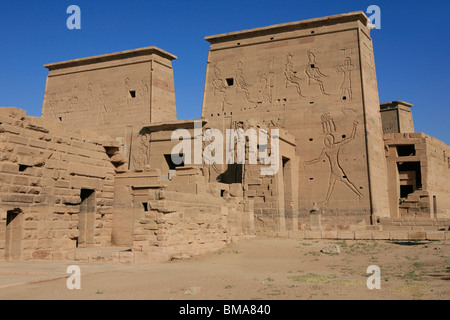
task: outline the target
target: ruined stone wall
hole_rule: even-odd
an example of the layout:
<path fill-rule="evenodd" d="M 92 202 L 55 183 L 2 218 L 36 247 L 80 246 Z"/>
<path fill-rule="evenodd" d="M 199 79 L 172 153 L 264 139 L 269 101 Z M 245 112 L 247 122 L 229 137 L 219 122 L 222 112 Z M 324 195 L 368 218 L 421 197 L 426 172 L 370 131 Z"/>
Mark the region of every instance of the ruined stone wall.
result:
<path fill-rule="evenodd" d="M 222 248 L 230 243 L 231 238 L 228 234 L 228 210 L 224 200 L 206 194 L 202 195 L 165 191 L 160 191 L 158 200 L 149 201 L 150 210 L 136 220 L 134 233 L 133 252 L 139 252 L 138 256 L 147 256 L 152 259 L 158 259 L 169 260 L 172 255 L 180 254 L 195 255 L 213 251 Z"/>
<path fill-rule="evenodd" d="M 263 175 L 261 171 L 264 168 L 269 168 L 268 164 L 263 164 L 258 157 L 258 164 L 246 164 L 243 168 L 243 176 L 244 194 L 246 198 L 254 201 L 255 223 L 256 231 L 261 234 L 272 234 L 281 231 L 298 229 L 298 159 L 295 153 L 295 139 L 284 130 L 278 128 L 279 132 L 278 166 L 277 171 L 269 175 Z M 267 150 L 270 155 L 274 150 L 270 143 L 271 139 L 268 137 L 268 146 Z M 247 143 L 247 156 L 249 151 Z"/>
<path fill-rule="evenodd" d="M 113 244 L 128 245 L 133 248 L 131 253 L 119 253 L 119 261 L 131 262 L 154 261 L 163 261 L 170 260 L 172 256 L 181 254 L 190 255 L 196 255 L 220 249 L 235 240 L 254 235 L 253 201 L 245 201 L 242 197 L 242 185 L 230 185 L 207 182 L 202 169 L 194 167 L 181 167 L 176 169 L 176 175 L 169 181 L 161 181 L 159 170 L 152 169 L 141 172 L 130 172 L 118 175 L 116 179 L 116 193 L 114 211 L 113 234 Z"/>
<path fill-rule="evenodd" d="M 25 111 L 15 108 L 0 108 L 0 146 L 1 150 L 0 173 L 0 259 L 74 259 L 76 246 L 106 246 L 111 244 L 112 211 L 114 183 L 114 168 L 110 162 L 101 141 L 96 134 L 77 131 L 68 131 L 65 125 L 41 118 L 27 117 Z M 91 200 L 82 203 L 82 197 L 87 197 Z M 94 194 L 88 194 L 90 190 L 94 190 Z"/>

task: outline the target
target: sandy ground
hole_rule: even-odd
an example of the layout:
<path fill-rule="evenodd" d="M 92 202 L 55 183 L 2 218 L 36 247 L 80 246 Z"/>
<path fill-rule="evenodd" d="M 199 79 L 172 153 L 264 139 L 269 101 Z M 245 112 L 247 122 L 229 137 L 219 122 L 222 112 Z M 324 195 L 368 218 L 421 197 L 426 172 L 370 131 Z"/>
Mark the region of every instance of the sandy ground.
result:
<path fill-rule="evenodd" d="M 344 300 L 351 299 L 392 299 L 399 300 L 424 299 L 448 300 L 450 296 L 450 242 L 427 242 L 350 241 L 302 240 L 257 238 L 232 245 L 215 253 L 182 261 L 133 265 L 110 265 L 106 263 L 97 271 L 89 270 L 89 264 L 80 264 L 81 272 L 81 290 L 68 290 L 65 278 L 44 281 L 37 283 L 26 283 L 0 287 L 0 299 L 5 300 L 28 299 L 85 299 L 102 300 L 106 299 L 213 300 L 295 300 L 322 299 Z M 367 267 L 375 264 L 381 268 L 381 289 L 369 290 L 366 284 L 368 278 Z M 64 274 L 67 266 L 77 262 L 39 262 L 44 266 Z M 341 249 L 341 254 L 326 254 L 319 251 L 330 244 L 338 244 Z M 35 262 L 21 265 L 32 266 Z M 0 263 L 0 272 L 5 263 Z M 5 269 L 2 276 L 7 276 Z M 28 270 L 32 276 L 32 270 Z"/>

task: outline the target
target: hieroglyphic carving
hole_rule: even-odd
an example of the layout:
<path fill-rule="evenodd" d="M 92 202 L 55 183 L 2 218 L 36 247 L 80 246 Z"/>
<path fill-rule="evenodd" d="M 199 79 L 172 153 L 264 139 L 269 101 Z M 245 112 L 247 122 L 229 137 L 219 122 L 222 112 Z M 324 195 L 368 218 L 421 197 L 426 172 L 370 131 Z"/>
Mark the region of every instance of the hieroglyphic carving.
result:
<path fill-rule="evenodd" d="M 78 85 L 75 85 L 71 90 L 69 98 L 68 96 L 68 101 L 67 103 L 70 107 L 71 110 L 75 110 L 79 108 L 80 106 L 80 91 Z"/>
<path fill-rule="evenodd" d="M 326 157 L 330 166 L 330 175 L 328 185 L 327 193 L 324 201 L 320 203 L 325 205 L 329 203 L 330 198 L 333 192 L 336 182 L 339 181 L 343 183 L 352 191 L 358 196 L 360 200 L 363 198 L 363 195 L 349 179 L 339 163 L 339 152 L 342 146 L 346 144 L 355 139 L 358 122 L 354 120 L 353 126 L 353 130 L 351 136 L 340 141 L 336 142 L 333 134 L 327 133 L 324 139 L 324 147 L 319 157 L 315 159 L 306 162 L 306 164 L 311 164 L 319 162 L 322 158 Z"/>
<path fill-rule="evenodd" d="M 212 148 L 211 152 L 203 152 L 203 156 L 204 164 L 203 166 L 204 174 L 207 180 L 207 182 L 212 182 L 212 178 L 211 180 L 212 175 L 212 171 L 210 170 L 214 170 L 219 175 L 220 171 L 216 164 L 214 157 L 215 157 L 215 150 L 213 149 Z M 206 148 L 209 144 L 213 142 L 213 133 L 211 128 L 207 127 L 203 128 L 203 133 L 202 150 L 206 150 Z"/>
<path fill-rule="evenodd" d="M 352 94 L 351 73 L 354 69 L 355 71 L 355 67 L 353 64 L 352 66 L 351 57 L 346 57 L 343 65 L 338 65 L 334 67 L 337 73 L 343 73 L 343 78 L 342 82 L 340 86 L 341 92 L 341 100 L 344 101 L 351 101 L 352 99 Z"/>
<path fill-rule="evenodd" d="M 341 114 L 336 114 L 332 115 L 331 113 L 326 113 L 323 115 L 321 117 L 322 132 L 325 133 L 332 133 L 337 131 L 336 123 L 338 123 L 342 121 L 348 121 L 348 118 L 354 118 L 354 114 L 358 111 L 354 109 L 349 107 L 345 107 L 341 109 Z"/>
<path fill-rule="evenodd" d="M 293 56 L 290 52 L 287 56 L 286 59 L 285 70 L 284 74 L 286 78 L 286 88 L 288 88 L 288 86 L 292 86 L 292 85 L 296 87 L 299 97 L 305 97 L 302 93 L 301 86 L 300 82 L 304 79 L 297 77 L 292 60 Z"/>
<path fill-rule="evenodd" d="M 333 117 L 329 114 L 331 113 L 327 113 L 323 115 L 322 114 L 321 119 L 322 129 L 323 133 L 329 133 L 336 132 L 336 126 Z"/>
<path fill-rule="evenodd" d="M 103 125 L 107 123 L 108 111 L 105 101 L 105 97 L 108 95 L 104 93 L 103 87 L 102 89 L 100 85 L 93 85 L 90 81 L 88 84 L 88 102 L 89 110 L 98 110 L 96 116 L 98 125 Z"/>
<path fill-rule="evenodd" d="M 323 95 L 329 95 L 325 90 L 323 82 L 321 79 L 324 78 L 328 77 L 328 75 L 323 74 L 317 66 L 316 59 L 315 55 L 310 51 L 308 51 L 308 55 L 309 63 L 306 68 L 305 72 L 308 77 L 308 84 L 310 85 L 314 84 L 318 84 L 321 91 Z"/>
<path fill-rule="evenodd" d="M 138 137 L 138 144 L 136 148 L 135 147 L 136 152 L 131 156 L 131 159 L 134 170 L 142 170 L 145 168 L 149 167 L 150 161 L 150 152 L 149 154 L 150 139 L 149 134 L 143 134 Z"/>
<path fill-rule="evenodd" d="M 262 85 L 261 87 L 260 94 L 263 100 L 268 102 L 272 105 L 272 89 L 273 91 L 275 73 L 273 71 L 273 67 L 275 58 L 272 58 L 268 63 L 264 71 L 262 72 L 258 72 L 258 74 L 260 81 Z"/>
<path fill-rule="evenodd" d="M 214 94 L 215 96 L 218 92 L 222 96 L 221 107 L 223 112 L 225 109 L 225 105 L 230 105 L 232 104 L 228 102 L 228 98 L 227 96 L 229 87 L 224 79 L 222 79 L 221 75 L 221 71 L 217 67 L 213 67 L 214 77 L 212 81 L 212 84 L 214 88 Z"/>
<path fill-rule="evenodd" d="M 237 88 L 245 93 L 246 98 L 248 102 L 255 103 L 251 98 L 250 92 L 250 88 L 254 85 L 249 83 L 245 80 L 243 69 L 243 64 L 240 60 L 237 64 L 237 69 L 235 74 L 236 76 L 236 82 Z"/>
<path fill-rule="evenodd" d="M 56 114 L 55 109 L 58 103 L 61 99 L 57 99 L 55 93 L 49 93 L 51 94 L 47 94 L 44 101 L 45 109 L 46 111 L 51 113 L 55 119 L 57 119 L 57 115 Z"/>

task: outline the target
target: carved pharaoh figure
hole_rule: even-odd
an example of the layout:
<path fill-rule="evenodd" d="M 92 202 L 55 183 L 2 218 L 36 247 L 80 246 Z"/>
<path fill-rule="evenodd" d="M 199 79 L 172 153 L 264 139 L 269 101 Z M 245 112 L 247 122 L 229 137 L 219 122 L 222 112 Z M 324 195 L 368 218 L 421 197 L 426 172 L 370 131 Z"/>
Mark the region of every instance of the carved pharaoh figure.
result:
<path fill-rule="evenodd" d="M 204 131 L 203 136 L 203 140 L 202 145 L 204 166 L 203 167 L 205 171 L 204 175 L 206 176 L 207 182 L 211 182 L 212 172 L 213 169 L 216 173 L 220 173 L 220 171 L 217 167 L 214 157 L 215 156 L 214 152 L 215 152 L 213 148 L 210 152 L 206 150 L 208 145 L 212 142 L 213 142 L 213 133 L 212 129 L 208 128 L 205 128 Z"/>
<path fill-rule="evenodd" d="M 275 58 L 272 58 L 268 63 L 264 71 L 265 72 L 258 72 L 258 75 L 262 84 L 260 92 L 261 98 L 267 101 L 271 104 L 272 102 L 272 91 L 274 84 L 274 80 L 275 74 L 273 71 L 273 67 Z"/>
<path fill-rule="evenodd" d="M 341 92 L 341 100 L 345 101 L 347 100 L 351 101 L 352 99 L 351 71 L 352 72 L 355 68 L 355 67 L 356 66 L 352 65 L 351 58 L 347 57 L 345 60 L 343 65 L 334 66 L 337 73 L 343 73 L 343 80 L 340 86 Z"/>
<path fill-rule="evenodd" d="M 300 82 L 304 79 L 297 77 L 292 60 L 293 56 L 293 55 L 289 53 L 286 58 L 285 71 L 286 83 L 286 87 L 288 87 L 288 85 L 293 85 L 296 87 L 298 94 L 301 97 L 305 97 L 302 93 Z"/>
<path fill-rule="evenodd" d="M 137 151 L 136 154 L 132 155 L 132 163 L 135 170 L 141 170 L 149 166 L 150 160 L 149 154 L 149 150 L 150 140 L 148 135 L 144 134 L 139 136 L 138 141 Z"/>
<path fill-rule="evenodd" d="M 324 201 L 319 204 L 328 204 L 336 183 L 338 181 L 343 183 L 361 199 L 364 198 L 362 194 L 348 178 L 346 174 L 342 168 L 339 163 L 339 152 L 342 146 L 348 143 L 354 139 L 356 135 L 356 129 L 359 122 L 355 121 L 353 126 L 353 130 L 351 136 L 341 141 L 337 142 L 332 134 L 327 134 L 324 139 L 324 143 L 325 147 L 323 148 L 322 152 L 318 158 L 311 160 L 306 162 L 306 164 L 311 164 L 319 162 L 323 157 L 326 157 L 330 166 L 331 171 L 328 186 L 327 193 Z"/>
<path fill-rule="evenodd" d="M 243 68 L 243 64 L 240 60 L 237 65 L 236 76 L 236 84 L 239 89 L 245 93 L 246 98 L 248 102 L 253 102 L 250 95 L 250 87 L 252 87 L 252 84 L 247 83 L 244 77 Z"/>
<path fill-rule="evenodd" d="M 315 56 L 310 50 L 308 53 L 309 63 L 306 68 L 305 72 L 308 77 L 309 81 L 308 80 L 309 85 L 316 84 L 318 84 L 323 95 L 329 95 L 325 90 L 323 82 L 321 79 L 329 76 L 323 74 L 317 66 L 316 63 Z"/>
<path fill-rule="evenodd" d="M 226 110 L 225 109 L 225 105 L 229 105 L 232 104 L 228 102 L 228 98 L 227 96 L 228 90 L 229 88 L 224 79 L 222 79 L 221 75 L 221 71 L 217 67 L 213 67 L 214 73 L 214 79 L 212 80 L 212 84 L 214 88 L 214 92 L 215 96 L 218 93 L 222 95 L 222 103 L 221 101 L 222 107 L 222 111 Z"/>

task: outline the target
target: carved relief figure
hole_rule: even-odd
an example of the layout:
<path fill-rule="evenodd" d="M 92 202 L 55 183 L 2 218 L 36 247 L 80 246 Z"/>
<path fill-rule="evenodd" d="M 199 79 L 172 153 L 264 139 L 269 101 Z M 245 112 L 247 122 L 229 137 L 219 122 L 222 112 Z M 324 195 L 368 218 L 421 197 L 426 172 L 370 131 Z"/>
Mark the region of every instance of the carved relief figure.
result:
<path fill-rule="evenodd" d="M 80 100 L 80 91 L 78 85 L 75 85 L 71 91 L 71 93 L 68 99 L 68 105 L 69 105 L 71 110 L 74 110 L 79 108 Z"/>
<path fill-rule="evenodd" d="M 327 75 L 323 74 L 317 66 L 316 63 L 316 58 L 314 54 L 310 51 L 308 53 L 309 63 L 306 68 L 305 72 L 308 77 L 308 84 L 310 85 L 314 84 L 318 84 L 322 93 L 322 94 L 326 95 L 330 95 L 329 94 L 325 92 L 325 90 L 323 82 L 321 78 L 329 77 Z"/>
<path fill-rule="evenodd" d="M 220 170 L 218 169 L 214 158 L 215 154 L 215 150 L 214 149 L 210 152 L 203 152 L 203 159 L 205 164 L 203 166 L 204 174 L 207 180 L 207 182 L 211 182 L 211 170 L 213 170 L 217 173 L 220 173 Z M 206 147 L 214 140 L 212 139 L 213 135 L 212 130 L 209 128 L 205 128 L 203 134 L 202 150 L 206 150 Z"/>
<path fill-rule="evenodd" d="M 150 138 L 148 134 L 143 134 L 145 135 L 140 135 L 138 139 L 138 145 L 136 149 L 137 151 L 136 153 L 132 155 L 132 163 L 135 170 L 141 170 L 149 166 L 150 162 L 149 149 L 150 142 Z"/>
<path fill-rule="evenodd" d="M 45 100 L 44 102 L 46 106 L 46 110 L 47 110 L 53 115 L 55 119 L 59 119 L 58 118 L 55 111 L 56 105 L 57 105 L 59 101 L 56 97 L 56 94 L 54 93 L 50 93 L 52 94 L 48 94 L 46 98 L 45 96 Z"/>
<path fill-rule="evenodd" d="M 358 196 L 360 200 L 364 197 L 361 193 L 349 179 L 339 163 L 339 152 L 342 146 L 348 143 L 354 139 L 356 135 L 356 131 L 358 123 L 356 120 L 353 125 L 353 130 L 351 136 L 341 141 L 336 142 L 334 136 L 329 133 L 325 136 L 324 141 L 325 146 L 322 151 L 319 157 L 313 160 L 307 161 L 306 164 L 311 164 L 319 162 L 322 158 L 326 157 L 330 166 L 331 171 L 329 180 L 327 193 L 325 199 L 321 204 L 328 204 L 336 183 L 338 181 L 343 183 L 352 191 Z"/>
<path fill-rule="evenodd" d="M 96 118 L 97 122 L 97 125 L 104 125 L 107 121 L 107 117 L 108 111 L 105 102 L 105 96 L 108 95 L 104 93 L 102 88 L 98 85 L 93 85 L 90 81 L 88 84 L 88 92 L 87 97 L 89 110 L 93 110 L 93 111 L 97 110 Z"/>
<path fill-rule="evenodd" d="M 227 96 L 228 90 L 229 88 L 226 82 L 221 76 L 221 72 L 217 67 L 213 67 L 214 73 L 214 77 L 212 83 L 214 87 L 214 96 L 218 93 L 222 95 L 222 103 L 221 101 L 222 107 L 222 111 L 226 110 L 225 109 L 225 104 L 230 105 L 232 104 L 228 102 Z"/>
<path fill-rule="evenodd" d="M 343 80 L 340 87 L 341 91 L 341 100 L 344 101 L 351 101 L 352 99 L 351 71 L 355 70 L 355 65 L 352 65 L 351 58 L 347 57 L 345 60 L 343 65 L 339 65 L 335 67 L 336 72 L 344 74 L 343 75 Z"/>
<path fill-rule="evenodd" d="M 255 103 L 253 102 L 250 96 L 250 89 L 253 85 L 246 82 L 243 71 L 243 64 L 240 60 L 237 64 L 236 77 L 236 82 L 237 88 L 244 92 L 247 100 L 249 102 Z"/>
<path fill-rule="evenodd" d="M 272 91 L 274 84 L 274 80 L 275 74 L 273 71 L 274 59 L 276 58 L 272 58 L 268 63 L 264 71 L 265 72 L 258 72 L 258 75 L 262 84 L 261 90 L 260 93 L 262 97 L 263 100 L 268 101 L 271 105 L 272 103 Z"/>
<path fill-rule="evenodd" d="M 299 97 L 305 97 L 302 93 L 301 86 L 300 81 L 301 83 L 302 78 L 297 77 L 296 72 L 294 69 L 294 66 L 292 61 L 293 55 L 289 53 L 287 56 L 286 60 L 285 69 L 286 84 L 286 88 L 290 85 L 292 85 L 296 87 Z"/>

